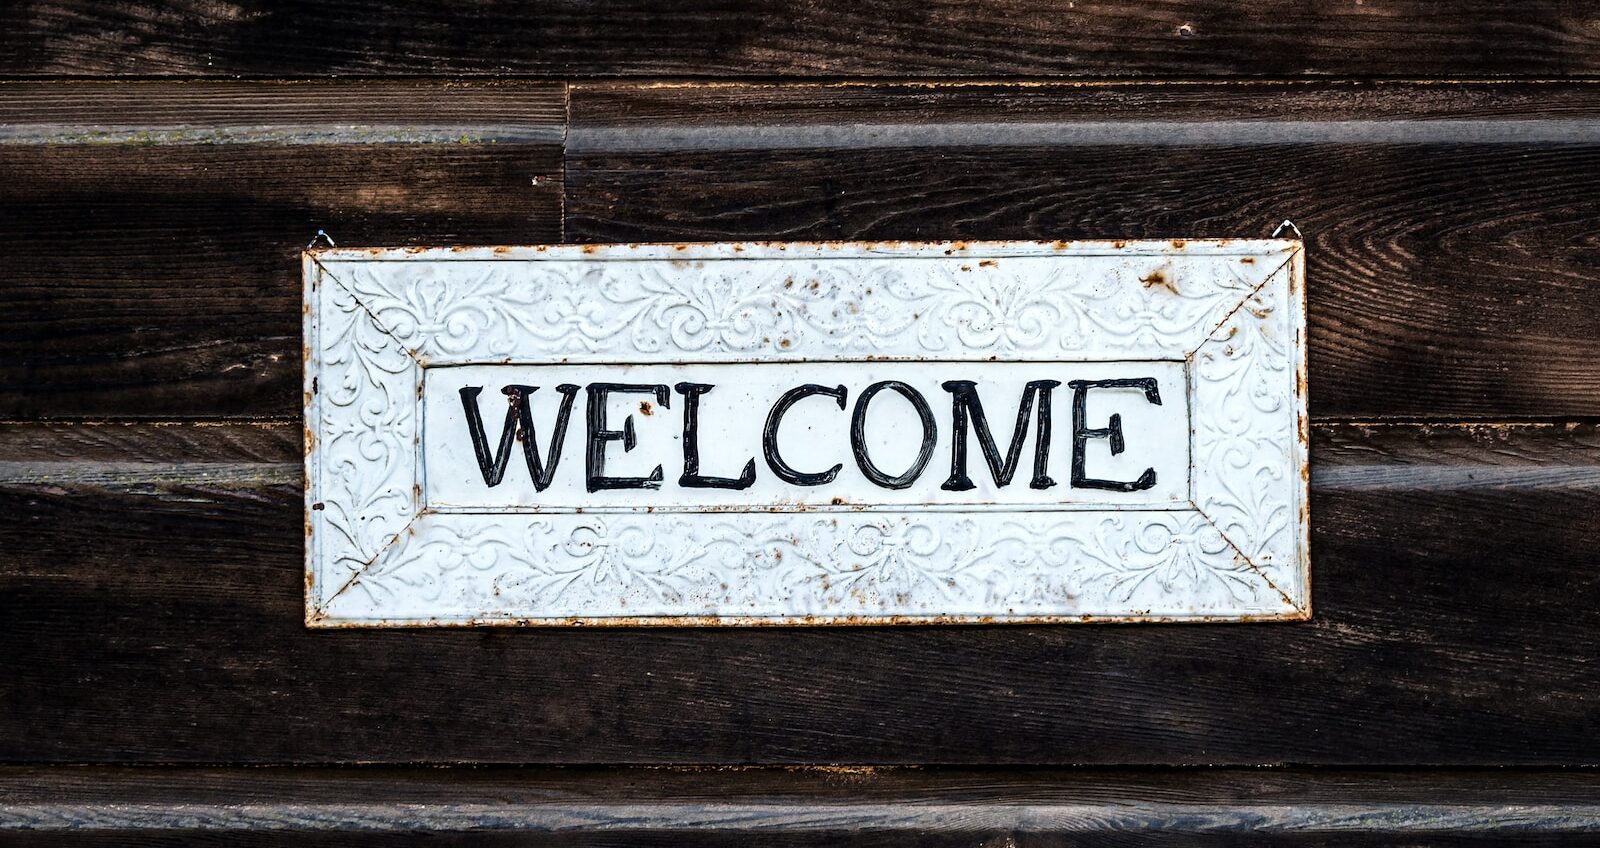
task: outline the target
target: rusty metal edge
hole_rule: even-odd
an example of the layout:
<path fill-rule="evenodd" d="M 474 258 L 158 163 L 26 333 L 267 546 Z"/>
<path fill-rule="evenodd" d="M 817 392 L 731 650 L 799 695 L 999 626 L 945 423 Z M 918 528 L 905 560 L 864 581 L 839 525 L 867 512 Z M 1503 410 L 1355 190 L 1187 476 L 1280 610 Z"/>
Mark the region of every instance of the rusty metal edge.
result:
<path fill-rule="evenodd" d="M 310 250 L 301 254 L 302 280 L 302 403 L 303 407 L 302 426 L 304 486 L 303 534 L 305 566 L 303 578 L 304 620 L 307 627 L 322 627 L 323 614 L 319 600 L 320 590 L 315 548 L 318 539 L 313 515 L 320 497 L 319 481 L 315 472 L 316 438 L 320 423 L 317 401 L 317 388 L 313 357 L 318 341 L 318 299 L 320 265 Z"/>
<path fill-rule="evenodd" d="M 1085 255 L 1154 255 L 1175 250 L 1211 254 L 1250 253 L 1288 253 L 1303 248 L 1301 239 L 1189 238 L 1163 238 L 1059 240 L 895 240 L 861 241 L 837 240 L 783 241 L 587 243 L 480 246 L 412 247 L 315 247 L 306 249 L 303 255 L 325 262 L 400 261 L 414 260 L 451 261 L 570 259 L 625 259 L 642 260 L 677 259 L 730 259 L 726 252 L 738 253 L 746 250 L 793 251 L 792 258 L 835 256 L 845 257 L 910 255 L 941 249 L 948 255 L 971 252 L 1004 257 L 1008 251 L 1020 256 L 1065 253 Z"/>
<path fill-rule="evenodd" d="M 1295 351 L 1296 452 L 1294 463 L 1300 476 L 1296 492 L 1299 502 L 1296 516 L 1299 528 L 1296 547 L 1299 552 L 1299 572 L 1300 582 L 1298 595 L 1290 600 L 1298 607 L 1300 620 L 1311 620 L 1313 611 L 1310 523 L 1310 496 L 1311 470 L 1310 455 L 1311 425 L 1309 401 L 1310 389 L 1308 361 L 1309 351 L 1309 321 L 1308 290 L 1305 267 L 1306 251 L 1303 239 L 1294 239 L 1297 245 L 1288 261 L 1290 293 L 1290 300 L 1297 312 L 1291 321 L 1296 330 Z"/>
<path fill-rule="evenodd" d="M 1268 622 L 1303 622 L 1309 620 L 1309 610 L 1292 607 L 1284 612 L 1252 615 L 1126 615 L 976 616 L 954 615 L 916 616 L 799 616 L 795 617 L 689 616 L 522 618 L 482 616 L 464 619 L 436 618 L 331 619 L 308 611 L 307 626 L 313 629 L 440 628 L 559 628 L 582 627 L 617 628 L 700 627 L 756 628 L 763 627 L 871 627 L 894 626 L 1005 626 L 1083 624 L 1242 624 Z"/>

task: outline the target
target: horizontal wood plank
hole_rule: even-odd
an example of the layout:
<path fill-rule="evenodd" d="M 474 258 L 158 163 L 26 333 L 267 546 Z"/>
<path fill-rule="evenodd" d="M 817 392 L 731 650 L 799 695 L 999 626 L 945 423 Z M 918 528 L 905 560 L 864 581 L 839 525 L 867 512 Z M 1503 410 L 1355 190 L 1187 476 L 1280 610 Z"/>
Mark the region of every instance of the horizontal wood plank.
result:
<path fill-rule="evenodd" d="M 1319 425 L 1313 438 L 1313 620 L 1298 624 L 742 629 L 576 629 L 309 631 L 303 627 L 298 422 L 213 426 L 143 423 L 88 425 L 11 423 L 0 427 L 0 621 L 8 684 L 0 689 L 0 761 L 281 762 L 1306 764 L 1600 764 L 1591 634 L 1600 626 L 1600 581 L 1590 554 L 1600 545 L 1598 425 L 1433 426 Z"/>
<path fill-rule="evenodd" d="M 1318 417 L 1526 418 L 1600 415 L 1600 241 L 1600 206 L 1590 201 L 1600 189 L 1600 86 L 1243 85 L 1005 86 L 938 87 L 721 85 L 643 86 L 594 84 L 573 88 L 568 143 L 566 233 L 574 241 L 690 241 L 736 239 L 1162 238 L 1264 236 L 1290 218 L 1307 237 L 1312 412 Z"/>
<path fill-rule="evenodd" d="M 11 76 L 124 75 L 297 77 L 334 75 L 739 76 L 1256 76 L 1340 75 L 1361 77 L 1544 76 L 1594 74 L 1600 67 L 1600 32 L 1593 9 L 1565 0 L 1527 0 L 1516 4 L 1463 0 L 1445 6 L 1426 0 L 1356 3 L 1316 0 L 1293 4 L 1167 0 L 1053 4 L 1008 0 L 978 4 L 923 4 L 894 0 L 810 3 L 626 0 L 598 5 L 570 0 L 527 6 L 460 6 L 405 0 L 344 4 L 336 9 L 302 0 L 245 0 L 224 5 L 134 0 L 102 4 L 31 0 L 7 5 L 0 14 L 0 73 Z"/>
<path fill-rule="evenodd" d="M 454 86 L 430 84 L 292 85 L 270 84 L 0 84 L 0 265 L 0 417 L 140 415 L 209 417 L 290 412 L 300 405 L 300 252 L 320 229 L 345 244 L 416 244 L 559 241 L 563 89 L 548 85 Z"/>
<path fill-rule="evenodd" d="M 66 768 L 0 767 L 0 838 L 29 845 L 211 837 L 220 840 L 357 840 L 356 844 L 387 844 L 416 839 L 526 844 L 734 845 L 751 843 L 798 845 L 1127 845 L 1233 845 L 1404 844 L 1408 845 L 1570 843 L 1600 834 L 1600 782 L 1591 774 L 1547 771 L 1410 773 L 1295 770 L 1169 770 L 1165 771 L 890 769 L 730 769 L 350 768 L 328 769 Z"/>
<path fill-rule="evenodd" d="M 141 145 L 258 143 L 281 144 L 559 144 L 563 134 L 564 94 L 559 83 L 451 83 L 375 81 L 253 83 L 198 81 L 40 82 L 0 81 L 0 144 L 82 144 L 131 143 Z"/>

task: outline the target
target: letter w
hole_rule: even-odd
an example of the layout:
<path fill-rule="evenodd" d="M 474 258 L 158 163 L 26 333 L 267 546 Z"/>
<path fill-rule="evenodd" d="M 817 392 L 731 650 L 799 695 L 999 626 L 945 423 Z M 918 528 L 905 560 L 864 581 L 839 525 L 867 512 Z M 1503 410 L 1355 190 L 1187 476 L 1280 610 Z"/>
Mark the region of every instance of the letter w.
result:
<path fill-rule="evenodd" d="M 541 461 L 538 453 L 529 397 L 537 390 L 538 386 L 508 385 L 502 389 L 509 400 L 499 444 L 492 458 L 477 400 L 483 387 L 462 387 L 460 393 L 476 458 L 485 483 L 490 487 L 497 486 L 503 479 L 512 451 L 512 441 L 520 436 L 526 464 L 537 491 L 543 491 L 550 485 L 561 455 L 561 450 L 578 386 L 571 384 L 560 384 L 556 388 L 563 396 L 545 461 Z"/>

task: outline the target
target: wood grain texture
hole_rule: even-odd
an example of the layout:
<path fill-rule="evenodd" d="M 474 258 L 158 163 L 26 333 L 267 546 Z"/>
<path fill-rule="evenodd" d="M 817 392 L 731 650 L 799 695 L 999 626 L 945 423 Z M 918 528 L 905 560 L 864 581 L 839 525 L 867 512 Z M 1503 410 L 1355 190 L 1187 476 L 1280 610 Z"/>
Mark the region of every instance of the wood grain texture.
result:
<path fill-rule="evenodd" d="M 303 446 L 300 426 L 270 421 L 238 422 L 168 422 L 0 423 L 0 486 L 29 487 L 51 493 L 87 495 L 95 490 L 111 496 L 142 495 L 168 499 L 179 491 L 215 489 L 234 494 L 256 492 L 265 488 L 303 485 L 304 472 L 297 459 Z"/>
<path fill-rule="evenodd" d="M 1594 636 L 1600 625 L 1600 109 L 1600 10 L 1574 0 L 1360 0 L 941 4 L 634 0 L 498 4 L 22 0 L 1 8 L 0 148 L 0 763 L 234 763 L 232 768 L 0 765 L 0 845 L 1186 845 L 1569 845 L 1600 841 L 1600 781 L 1600 726 Z M 1260 236 L 1287 217 L 1309 237 L 1312 333 L 1314 619 L 1291 625 L 309 632 L 302 627 L 299 249 L 321 228 L 345 245 L 752 239 Z M 648 763 L 967 763 L 961 768 L 659 768 Z M 541 81 L 411 82 L 382 77 L 647 77 L 641 84 L 586 82 L 567 86 Z M 370 762 L 569 764 L 563 768 L 323 766 Z M 1531 80 L 1429 84 L 1288 81 L 1325 77 Z M 1290 763 L 1304 768 L 1166 768 Z"/>
<path fill-rule="evenodd" d="M 567 848 L 669 848 L 686 845 L 707 848 L 739 848 L 754 845 L 794 848 L 801 846 L 842 846 L 848 848 L 1079 848 L 1083 846 L 1153 846 L 1157 848 L 1245 845 L 1322 846 L 1335 845 L 1362 848 L 1443 848 L 1464 845 L 1558 846 L 1595 844 L 1587 831 L 1487 835 L 1476 832 L 1441 832 L 1437 834 L 1406 834 L 1401 843 L 1377 821 L 1372 835 L 1278 834 L 1244 835 L 1237 829 L 1207 834 L 1114 829 L 1118 822 L 1109 821 L 1105 830 L 1059 834 L 1004 829 L 981 817 L 967 828 L 948 832 L 922 832 L 855 827 L 818 834 L 743 830 L 736 832 L 692 832 L 685 830 L 586 830 L 556 834 L 529 834 L 523 830 L 476 830 L 406 834 L 392 830 L 369 832 L 255 832 L 141 832 L 134 830 L 56 834 L 14 834 L 2 841 L 8 846 L 76 845 L 136 848 L 182 845 L 236 845 L 379 846 L 411 845 L 474 846 L 561 846 Z"/>
<path fill-rule="evenodd" d="M 302 625 L 301 505 L 297 422 L 220 427 L 130 424 L 6 424 L 0 433 L 0 610 L 8 685 L 0 688 L 0 761 L 285 762 L 1312 764 L 1600 764 L 1592 635 L 1600 625 L 1600 581 L 1590 555 L 1600 543 L 1597 424 L 1482 427 L 1320 425 L 1313 440 L 1314 619 L 1304 624 L 790 629 L 307 631 Z"/>
<path fill-rule="evenodd" d="M 1324 0 L 1268 5 L 1237 0 L 1045 3 L 1008 0 L 977 5 L 874 0 L 809 3 L 635 0 L 468 6 L 401 0 L 342 4 L 337 10 L 304 0 L 215 3 L 136 0 L 91 4 L 51 0 L 9 3 L 0 14 L 0 73 L 13 76 L 141 75 L 295 77 L 332 75 L 749 76 L 1300 76 L 1558 76 L 1596 73 L 1600 26 L 1593 8 L 1566 0 L 1530 0 L 1512 5 L 1481 0 L 1459 0 L 1446 6 L 1427 0 L 1351 3 Z"/>
<path fill-rule="evenodd" d="M 1146 86 L 577 86 L 573 90 L 568 144 L 566 232 L 575 241 L 659 241 L 739 239 L 889 239 L 1263 236 L 1288 217 L 1307 235 L 1312 411 L 1318 417 L 1525 418 L 1600 414 L 1600 239 L 1600 89 L 1594 86 L 1236 85 L 1163 84 Z"/>
<path fill-rule="evenodd" d="M 563 135 L 564 107 L 562 85 L 549 83 L 453 83 L 374 81 L 249 83 L 205 81 L 31 82 L 0 82 L 0 144 L 105 144 L 122 142 L 143 145 L 257 143 L 280 144 L 559 144 Z"/>
<path fill-rule="evenodd" d="M 0 84 L 0 261 L 8 271 L 0 281 L 0 417 L 137 415 L 206 417 L 289 412 L 299 406 L 300 358 L 300 251 L 320 228 L 344 243 L 422 244 L 560 240 L 562 88 L 548 85 L 456 86 L 412 84 L 316 85 L 194 84 Z"/>
<path fill-rule="evenodd" d="M 896 845 L 1127 845 L 1295 845 L 1400 842 L 1407 844 L 1559 843 L 1600 834 L 1600 784 L 1592 774 L 1542 771 L 1420 774 L 1295 770 L 1180 770 L 736 769 L 342 768 L 336 769 L 54 768 L 0 768 L 0 840 L 30 845 L 98 838 L 235 840 L 263 830 L 281 840 L 352 838 L 363 844 L 390 844 L 402 838 L 523 840 L 516 844 L 689 844 Z"/>

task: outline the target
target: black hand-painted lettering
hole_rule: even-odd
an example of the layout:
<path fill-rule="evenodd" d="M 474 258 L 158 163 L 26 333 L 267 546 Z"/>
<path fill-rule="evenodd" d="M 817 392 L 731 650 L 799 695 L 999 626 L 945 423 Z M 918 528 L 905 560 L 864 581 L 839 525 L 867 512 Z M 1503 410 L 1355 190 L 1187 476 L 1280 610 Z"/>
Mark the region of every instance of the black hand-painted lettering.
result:
<path fill-rule="evenodd" d="M 851 431 L 851 445 L 856 462 L 864 475 L 876 485 L 890 489 L 906 489 L 921 475 L 931 458 L 936 441 L 937 429 L 930 407 L 921 393 L 906 383 L 899 381 L 880 381 L 869 386 L 858 396 L 852 416 Z M 912 404 L 920 419 L 923 432 L 919 454 L 907 471 L 897 476 L 886 475 L 872 462 L 866 451 L 865 438 L 865 425 L 868 406 L 873 397 L 887 388 L 902 395 Z"/>
<path fill-rule="evenodd" d="M 680 382 L 674 386 L 676 391 L 684 396 L 684 419 L 682 444 L 684 469 L 678 481 L 680 486 L 688 488 L 712 488 L 741 490 L 751 487 L 755 478 L 755 458 L 748 459 L 739 478 L 702 476 L 699 472 L 699 446 L 698 429 L 699 423 L 698 408 L 700 395 L 709 392 L 714 385 Z"/>
<path fill-rule="evenodd" d="M 816 384 L 806 384 L 788 390 L 773 406 L 767 417 L 763 433 L 763 452 L 766 462 L 777 477 L 791 484 L 805 486 L 823 485 L 833 481 L 843 466 L 841 462 L 822 472 L 801 472 L 789 465 L 779 453 L 777 446 L 778 430 L 782 419 L 792 405 L 807 397 L 820 394 L 835 398 L 839 409 L 845 409 L 848 391 L 843 385 L 831 388 Z"/>
<path fill-rule="evenodd" d="M 1156 471 L 1148 467 L 1135 482 L 1101 480 L 1088 477 L 1085 470 L 1085 446 L 1089 438 L 1108 438 L 1112 455 L 1118 455 L 1126 449 L 1120 414 L 1111 414 L 1107 428 L 1089 429 L 1086 424 L 1086 397 L 1090 388 L 1135 388 L 1143 391 L 1148 402 L 1155 405 L 1161 405 L 1157 382 L 1154 378 L 1129 378 L 1091 381 L 1074 380 L 1067 383 L 1073 392 L 1073 447 L 1070 485 L 1074 487 L 1126 492 L 1138 491 L 1153 488 L 1156 482 Z"/>
<path fill-rule="evenodd" d="M 610 393 L 627 393 L 652 394 L 662 408 L 670 408 L 670 390 L 666 384 L 625 384 L 596 382 L 587 387 L 587 424 L 586 485 L 589 492 L 619 489 L 658 489 L 663 481 L 663 468 L 658 464 L 648 477 L 611 477 L 604 474 L 606 442 L 621 440 L 625 453 L 635 448 L 636 438 L 632 414 L 625 416 L 622 431 L 609 430 L 607 425 L 606 402 Z"/>
<path fill-rule="evenodd" d="M 501 390 L 510 398 L 499 444 L 491 458 L 477 399 L 483 387 L 463 387 L 459 391 L 479 468 L 486 485 L 492 488 L 501 483 L 511 455 L 511 444 L 520 432 L 526 465 L 537 491 L 543 492 L 551 483 L 559 461 L 574 399 L 579 387 L 572 384 L 561 384 L 555 388 L 563 396 L 545 460 L 540 459 L 531 409 L 531 396 L 539 386 L 509 385 Z"/>
<path fill-rule="evenodd" d="M 1017 469 L 1033 409 L 1035 394 L 1039 396 L 1038 433 L 1030 488 L 1043 490 L 1057 484 L 1047 474 L 1051 432 L 1051 391 L 1061 383 L 1055 380 L 1038 380 L 1027 383 L 1020 401 L 1016 423 L 1006 456 L 1002 459 L 973 381 L 951 380 L 941 384 L 953 397 L 951 475 L 940 487 L 948 491 L 967 491 L 976 487 L 967 473 L 967 431 L 969 415 L 985 458 L 997 485 L 1003 487 L 1010 483 Z"/>
<path fill-rule="evenodd" d="M 521 398 L 514 399 L 508 407 L 499 444 L 493 456 L 490 455 L 483 423 L 477 401 L 483 386 L 462 387 L 459 392 L 467 421 L 470 436 L 479 467 L 485 484 L 490 487 L 497 486 L 502 481 L 511 453 L 511 445 L 515 438 L 518 419 L 516 405 Z M 507 387 L 506 391 L 512 391 L 512 387 Z"/>

